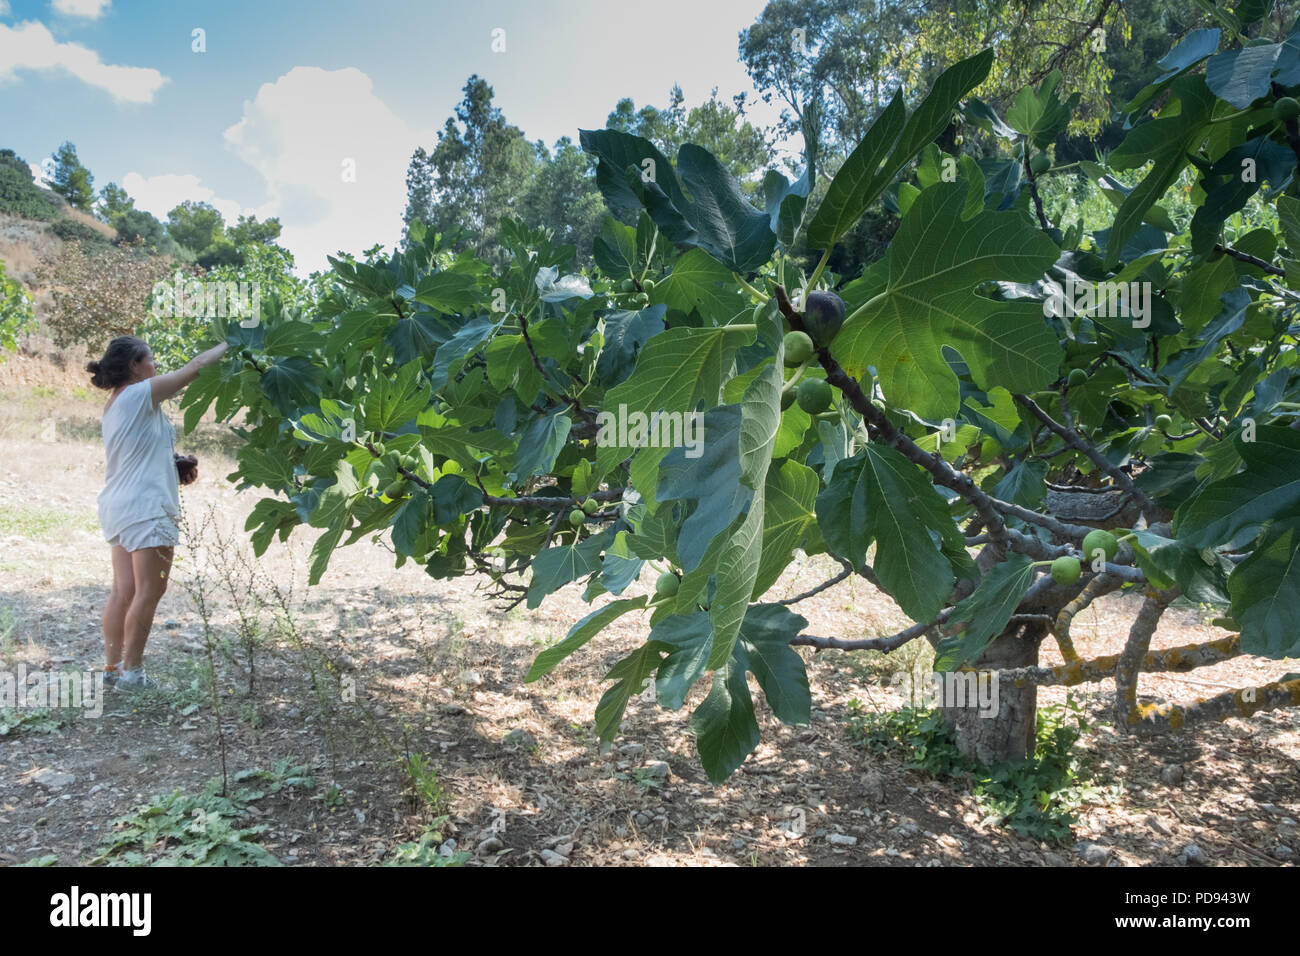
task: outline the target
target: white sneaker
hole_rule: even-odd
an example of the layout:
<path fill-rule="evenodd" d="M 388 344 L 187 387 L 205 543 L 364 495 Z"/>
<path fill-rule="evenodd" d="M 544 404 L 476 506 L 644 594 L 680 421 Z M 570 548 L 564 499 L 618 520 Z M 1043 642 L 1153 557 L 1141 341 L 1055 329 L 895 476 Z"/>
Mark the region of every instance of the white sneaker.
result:
<path fill-rule="evenodd" d="M 145 674 L 144 669 L 134 670 L 123 669 L 115 685 L 117 690 L 127 690 L 131 691 L 144 690 L 156 690 L 160 688 L 159 683 L 153 678 Z"/>

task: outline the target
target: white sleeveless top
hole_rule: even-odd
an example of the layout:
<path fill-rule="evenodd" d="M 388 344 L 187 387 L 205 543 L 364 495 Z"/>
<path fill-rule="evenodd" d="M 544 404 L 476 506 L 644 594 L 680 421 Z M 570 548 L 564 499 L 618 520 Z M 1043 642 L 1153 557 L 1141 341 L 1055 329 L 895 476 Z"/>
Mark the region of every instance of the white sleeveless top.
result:
<path fill-rule="evenodd" d="M 162 408 L 153 406 L 150 380 L 145 380 L 127 386 L 120 392 L 103 417 L 101 429 L 106 455 L 106 485 L 98 497 L 99 520 L 106 540 L 110 540 L 129 525 L 167 515 L 178 519 L 180 514 L 178 473 L 173 459 L 175 429 Z"/>

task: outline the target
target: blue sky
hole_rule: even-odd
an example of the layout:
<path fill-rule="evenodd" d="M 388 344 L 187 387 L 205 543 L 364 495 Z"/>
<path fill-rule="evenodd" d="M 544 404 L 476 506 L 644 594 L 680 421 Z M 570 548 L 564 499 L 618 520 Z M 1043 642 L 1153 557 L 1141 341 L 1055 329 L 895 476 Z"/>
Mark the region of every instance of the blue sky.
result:
<path fill-rule="evenodd" d="M 688 107 L 707 100 L 714 85 L 723 99 L 753 88 L 737 55 L 738 33 L 757 19 L 765 0 L 660 0 L 652 4 L 607 0 L 441 2 L 408 0 L 161 2 L 153 0 L 0 0 L 0 143 L 36 164 L 70 139 L 100 188 L 111 180 L 125 187 L 141 206 L 161 217 L 183 198 L 212 202 L 232 221 L 239 212 L 281 216 L 284 242 L 296 255 L 300 272 L 325 267 L 324 254 L 395 241 L 405 200 L 404 172 L 415 145 L 431 146 L 471 74 L 478 73 L 494 87 L 494 102 L 529 139 L 547 142 L 602 125 L 620 96 L 664 107 L 673 82 L 682 85 Z M 765 124 L 775 120 L 776 108 L 756 102 L 752 119 Z M 193 51 L 195 29 L 202 29 L 205 52 Z M 504 31 L 504 53 L 492 50 L 497 29 Z"/>

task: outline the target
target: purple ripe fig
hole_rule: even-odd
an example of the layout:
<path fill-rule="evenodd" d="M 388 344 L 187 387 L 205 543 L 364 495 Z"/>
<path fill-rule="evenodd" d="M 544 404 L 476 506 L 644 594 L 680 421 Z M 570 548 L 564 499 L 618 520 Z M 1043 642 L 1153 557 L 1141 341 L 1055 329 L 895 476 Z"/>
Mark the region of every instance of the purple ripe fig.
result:
<path fill-rule="evenodd" d="M 804 325 L 807 332 L 817 346 L 827 348 L 838 333 L 845 320 L 846 314 L 845 304 L 841 298 L 833 292 L 817 291 L 808 295 L 804 313 Z"/>

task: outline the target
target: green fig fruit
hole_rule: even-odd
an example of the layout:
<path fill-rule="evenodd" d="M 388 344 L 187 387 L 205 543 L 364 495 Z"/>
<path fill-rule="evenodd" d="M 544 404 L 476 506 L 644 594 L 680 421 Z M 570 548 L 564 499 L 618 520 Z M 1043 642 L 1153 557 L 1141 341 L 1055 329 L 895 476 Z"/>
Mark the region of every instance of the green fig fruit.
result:
<path fill-rule="evenodd" d="M 1079 560 L 1072 556 L 1063 556 L 1054 560 L 1051 565 L 1051 576 L 1056 583 L 1069 586 L 1077 583 L 1081 576 L 1081 565 Z"/>
<path fill-rule="evenodd" d="M 832 399 L 831 387 L 822 379 L 811 378 L 803 380 L 798 386 L 796 392 L 796 400 L 800 408 L 812 415 L 816 415 L 826 411 L 830 407 Z"/>
<path fill-rule="evenodd" d="M 1282 97 L 1275 101 L 1273 108 L 1273 118 L 1279 122 L 1286 122 L 1300 118 L 1300 101 L 1292 97 Z"/>
<path fill-rule="evenodd" d="M 1173 423 L 1172 417 L 1166 414 L 1161 414 L 1156 417 L 1154 423 L 1156 428 L 1166 431 L 1172 427 Z"/>
<path fill-rule="evenodd" d="M 812 357 L 814 349 L 812 340 L 806 333 L 799 331 L 791 331 L 784 336 L 784 363 L 786 367 L 793 368 L 802 365 Z"/>
<path fill-rule="evenodd" d="M 675 574 L 666 571 L 659 575 L 656 582 L 655 591 L 657 597 L 671 597 L 676 595 L 680 586 L 680 580 Z"/>
<path fill-rule="evenodd" d="M 589 516 L 595 514 L 599 509 L 599 505 L 595 499 L 589 497 L 582 503 L 581 507 L 585 514 Z"/>
<path fill-rule="evenodd" d="M 575 508 L 570 511 L 568 521 L 573 528 L 578 528 L 582 526 L 586 519 L 586 514 L 581 508 Z"/>
<path fill-rule="evenodd" d="M 1081 368 L 1075 368 L 1070 371 L 1067 381 L 1070 388 L 1076 388 L 1085 384 L 1088 380 L 1087 372 Z"/>
<path fill-rule="evenodd" d="M 1030 162 L 1031 171 L 1035 177 L 1046 172 L 1052 165 L 1050 156 L 1046 153 L 1040 152 L 1033 156 Z"/>
<path fill-rule="evenodd" d="M 649 278 L 642 281 L 641 286 L 643 291 L 648 294 L 654 289 L 656 284 L 654 280 Z"/>
<path fill-rule="evenodd" d="M 1103 551 L 1107 562 L 1113 561 L 1119 549 L 1118 541 L 1110 532 L 1100 529 L 1094 529 L 1087 534 L 1082 543 L 1082 550 L 1089 561 L 1095 559 L 1095 552 L 1099 549 Z"/>

